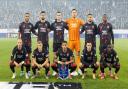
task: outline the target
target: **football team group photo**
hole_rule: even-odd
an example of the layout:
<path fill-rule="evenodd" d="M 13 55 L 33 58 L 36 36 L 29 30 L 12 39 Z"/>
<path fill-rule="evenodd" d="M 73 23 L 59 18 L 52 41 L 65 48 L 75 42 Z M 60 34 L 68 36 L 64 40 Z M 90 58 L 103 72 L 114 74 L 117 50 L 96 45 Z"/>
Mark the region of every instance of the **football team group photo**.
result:
<path fill-rule="evenodd" d="M 127 46 L 128 30 L 127 25 L 127 9 L 128 4 L 127 0 L 119 1 L 113 0 L 114 1 L 108 0 L 109 1 L 101 0 L 93 1 L 83 0 L 79 1 L 75 0 L 52 0 L 47 1 L 43 0 L 37 0 L 37 2 L 33 0 L 13 1 L 6 0 L 4 1 L 0 1 L 1 5 L 0 12 L 0 20 L 0 44 L 1 42 L 0 51 L 0 72 L 0 85 L 1 89 L 28 89 L 28 86 L 31 89 L 35 88 L 36 89 L 66 89 L 64 88 L 71 89 L 128 89 L 127 85 L 128 83 Z M 42 86 L 37 85 L 39 84 L 43 84 L 48 83 L 51 85 Z M 31 86 L 31 82 L 34 82 L 36 85 Z M 75 85 L 68 86 L 68 84 L 72 84 L 75 83 Z M 6 8 L 2 10 L 3 6 Z M 6 14 L 4 18 L 3 14 Z M 1 23 L 5 21 L 5 24 Z M 28 85 L 25 85 L 28 81 Z M 66 84 L 60 84 L 64 82 Z M 6 84 L 11 84 L 9 85 L 6 86 Z"/>

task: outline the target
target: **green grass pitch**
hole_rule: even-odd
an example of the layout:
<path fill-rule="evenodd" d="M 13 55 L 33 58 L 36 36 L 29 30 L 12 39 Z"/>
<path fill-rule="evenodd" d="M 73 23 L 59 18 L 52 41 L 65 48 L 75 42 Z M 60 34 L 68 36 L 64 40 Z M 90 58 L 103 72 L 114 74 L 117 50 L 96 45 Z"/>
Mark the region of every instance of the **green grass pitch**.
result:
<path fill-rule="evenodd" d="M 31 82 L 29 81 L 38 82 L 81 82 L 83 89 L 128 89 L 128 59 L 127 55 L 128 51 L 128 40 L 126 39 L 115 39 L 115 48 L 119 56 L 121 65 L 121 68 L 119 72 L 119 80 L 115 80 L 109 77 L 108 76 L 105 80 L 101 80 L 98 78 L 95 80 L 92 79 L 92 72 L 89 68 L 87 75 L 87 77 L 83 80 L 82 81 L 81 76 L 73 77 L 73 79 L 72 80 L 68 79 L 69 80 L 62 80 L 64 81 L 54 78 L 56 77 L 51 76 L 50 79 L 46 80 L 44 76 L 40 76 L 39 78 L 26 80 L 25 77 L 20 77 L 19 74 L 19 68 L 17 71 L 17 75 L 16 79 L 12 80 L 11 78 L 12 74 L 9 68 L 9 62 L 12 48 L 16 45 L 16 39 L 14 38 L 9 39 L 5 38 L 4 39 L 0 39 L 0 82 L 7 81 L 7 82 L 11 81 L 20 82 Z M 50 45 L 50 60 L 54 59 L 53 58 L 52 47 L 52 43 L 51 39 L 49 43 Z M 33 49 L 36 47 L 36 39 L 33 38 L 33 45 L 32 43 Z M 97 40 L 97 55 L 99 56 L 98 53 L 99 40 L 98 42 Z M 81 42 L 81 50 L 83 47 L 84 42 L 82 39 Z M 97 74 L 99 72 L 98 70 Z M 98 58 L 99 61 L 99 57 Z M 42 72 L 43 74 L 43 71 Z"/>

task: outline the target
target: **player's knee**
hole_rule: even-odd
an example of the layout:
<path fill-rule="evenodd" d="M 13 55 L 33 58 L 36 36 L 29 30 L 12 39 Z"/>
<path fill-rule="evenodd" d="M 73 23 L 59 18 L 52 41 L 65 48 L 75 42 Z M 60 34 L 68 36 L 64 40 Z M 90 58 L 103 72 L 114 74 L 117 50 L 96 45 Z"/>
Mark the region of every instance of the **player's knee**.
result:
<path fill-rule="evenodd" d="M 82 68 L 83 66 L 82 62 L 81 64 L 80 62 L 79 68 Z"/>
<path fill-rule="evenodd" d="M 48 63 L 44 66 L 48 68 L 49 66 L 50 68 L 50 64 Z"/>
<path fill-rule="evenodd" d="M 82 70 L 83 69 L 85 69 L 85 65 L 82 64 L 79 68 Z"/>
<path fill-rule="evenodd" d="M 33 63 L 32 68 L 35 68 L 37 66 L 34 64 Z"/>
<path fill-rule="evenodd" d="M 50 67 L 54 68 L 58 66 L 56 65 L 58 64 L 54 63 L 50 65 L 52 66 Z"/>
<path fill-rule="evenodd" d="M 34 63 L 31 63 L 32 68 L 34 65 Z"/>
<path fill-rule="evenodd" d="M 32 65 L 30 66 L 35 66 L 35 64 L 32 60 L 30 64 Z"/>

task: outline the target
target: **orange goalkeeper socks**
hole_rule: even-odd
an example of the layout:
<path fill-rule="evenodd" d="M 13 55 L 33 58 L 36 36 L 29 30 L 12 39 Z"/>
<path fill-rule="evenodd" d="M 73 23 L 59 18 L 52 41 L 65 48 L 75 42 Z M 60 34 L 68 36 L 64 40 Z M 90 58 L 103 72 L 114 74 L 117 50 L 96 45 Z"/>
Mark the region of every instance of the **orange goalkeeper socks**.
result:
<path fill-rule="evenodd" d="M 80 64 L 80 56 L 77 56 L 76 60 L 77 68 L 79 68 Z"/>

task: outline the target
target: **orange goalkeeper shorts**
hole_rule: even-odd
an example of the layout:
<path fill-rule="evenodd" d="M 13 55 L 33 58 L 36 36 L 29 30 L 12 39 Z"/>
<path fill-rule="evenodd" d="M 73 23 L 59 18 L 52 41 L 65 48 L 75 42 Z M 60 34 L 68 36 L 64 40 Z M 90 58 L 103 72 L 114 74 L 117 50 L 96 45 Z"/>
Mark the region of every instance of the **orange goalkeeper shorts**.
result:
<path fill-rule="evenodd" d="M 80 40 L 76 40 L 78 41 L 69 41 L 68 47 L 73 51 L 75 50 L 77 52 L 81 51 L 80 50 Z"/>

